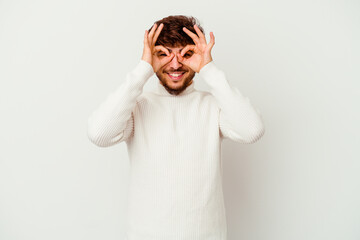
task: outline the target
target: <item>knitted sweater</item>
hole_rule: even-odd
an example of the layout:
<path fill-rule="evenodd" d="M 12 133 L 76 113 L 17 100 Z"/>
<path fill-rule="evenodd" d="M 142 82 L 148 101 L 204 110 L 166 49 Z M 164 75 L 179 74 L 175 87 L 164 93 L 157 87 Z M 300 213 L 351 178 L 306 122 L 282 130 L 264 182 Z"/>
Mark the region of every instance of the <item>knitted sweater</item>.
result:
<path fill-rule="evenodd" d="M 122 142 L 126 142 L 130 164 L 130 173 L 128 199 L 126 240 L 227 240 L 227 227 L 222 185 L 222 175 L 221 142 L 226 138 L 244 144 L 254 143 L 261 138 L 265 130 L 260 112 L 252 106 L 248 98 L 243 96 L 238 89 L 230 86 L 223 71 L 217 68 L 213 61 L 204 66 L 198 74 L 211 88 L 210 92 L 195 90 L 193 81 L 179 96 L 170 95 L 158 80 L 154 91 L 143 91 L 143 86 L 154 73 L 151 65 L 142 59 L 133 70 L 127 74 L 125 80 L 91 115 L 88 120 L 88 136 L 91 142 L 101 147 L 108 147 Z"/>

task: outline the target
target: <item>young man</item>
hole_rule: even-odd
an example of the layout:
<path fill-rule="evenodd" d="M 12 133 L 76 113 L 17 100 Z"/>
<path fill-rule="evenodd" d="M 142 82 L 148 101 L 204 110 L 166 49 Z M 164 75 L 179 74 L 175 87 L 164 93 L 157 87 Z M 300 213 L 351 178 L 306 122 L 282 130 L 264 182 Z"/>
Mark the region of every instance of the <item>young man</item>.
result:
<path fill-rule="evenodd" d="M 227 228 L 222 186 L 221 142 L 226 138 L 245 144 L 254 143 L 263 136 L 265 130 L 260 112 L 252 106 L 248 98 L 243 96 L 238 89 L 230 86 L 224 74 L 214 63 L 211 56 L 211 50 L 215 42 L 214 34 L 210 32 L 210 40 L 207 44 L 202 28 L 197 24 L 196 18 L 179 15 L 168 17 L 158 21 L 152 26 L 150 31 L 145 30 L 143 54 L 142 58 L 135 68 L 127 74 L 124 82 L 93 112 L 88 121 L 88 137 L 95 144 L 101 147 L 107 147 L 126 141 L 130 162 L 130 180 L 128 204 L 126 240 L 227 240 Z M 211 88 L 210 92 L 195 90 L 193 79 L 196 72 Z M 155 72 L 159 80 L 155 91 L 143 92 L 143 85 Z"/>

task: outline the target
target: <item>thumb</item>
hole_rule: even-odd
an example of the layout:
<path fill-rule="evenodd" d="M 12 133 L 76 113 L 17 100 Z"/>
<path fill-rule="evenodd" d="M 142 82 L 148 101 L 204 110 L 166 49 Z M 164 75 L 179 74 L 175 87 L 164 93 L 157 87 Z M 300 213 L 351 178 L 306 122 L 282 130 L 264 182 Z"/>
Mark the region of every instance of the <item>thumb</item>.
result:
<path fill-rule="evenodd" d="M 181 55 L 181 53 L 177 53 L 177 58 L 179 62 L 187 64 L 188 60 Z"/>
<path fill-rule="evenodd" d="M 177 58 L 179 61 L 183 60 L 183 56 L 182 58 L 181 53 L 176 53 L 177 57 Z"/>

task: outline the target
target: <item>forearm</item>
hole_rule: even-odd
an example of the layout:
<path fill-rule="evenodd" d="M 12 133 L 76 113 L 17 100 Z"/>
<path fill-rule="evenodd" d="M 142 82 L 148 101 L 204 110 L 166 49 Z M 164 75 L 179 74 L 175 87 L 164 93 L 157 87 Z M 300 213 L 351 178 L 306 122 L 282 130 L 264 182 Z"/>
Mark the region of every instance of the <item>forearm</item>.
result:
<path fill-rule="evenodd" d="M 127 74 L 124 82 L 112 93 L 106 99 L 91 115 L 88 120 L 88 128 L 87 130 L 88 138 L 95 144 L 102 147 L 107 147 L 124 140 L 124 131 L 131 119 L 133 111 L 136 105 L 136 100 L 141 94 L 146 81 L 153 75 L 153 69 L 151 65 L 145 61 L 141 60 L 133 70 Z"/>
<path fill-rule="evenodd" d="M 206 65 L 200 70 L 199 74 L 211 88 L 210 92 L 214 97 L 220 110 L 219 121 L 219 126 L 223 135 L 235 141 L 243 143 L 252 143 L 258 140 L 264 134 L 265 128 L 259 111 L 251 105 L 249 98 L 245 97 L 237 88 L 230 86 L 223 71 L 217 68 L 213 61 Z"/>

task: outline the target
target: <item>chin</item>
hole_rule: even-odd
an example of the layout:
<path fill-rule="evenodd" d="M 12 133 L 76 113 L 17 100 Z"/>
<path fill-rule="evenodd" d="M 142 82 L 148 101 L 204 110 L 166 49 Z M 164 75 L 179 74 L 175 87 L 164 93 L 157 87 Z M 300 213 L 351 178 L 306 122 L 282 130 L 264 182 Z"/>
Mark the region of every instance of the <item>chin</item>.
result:
<path fill-rule="evenodd" d="M 185 74 L 177 81 L 176 82 L 172 80 L 170 76 L 166 73 L 156 73 L 157 76 L 160 81 L 167 91 L 171 93 L 172 94 L 176 95 L 180 93 L 186 89 L 188 85 L 190 85 L 195 74 L 195 72 L 185 72 Z"/>

